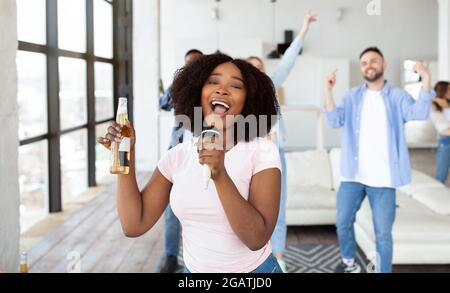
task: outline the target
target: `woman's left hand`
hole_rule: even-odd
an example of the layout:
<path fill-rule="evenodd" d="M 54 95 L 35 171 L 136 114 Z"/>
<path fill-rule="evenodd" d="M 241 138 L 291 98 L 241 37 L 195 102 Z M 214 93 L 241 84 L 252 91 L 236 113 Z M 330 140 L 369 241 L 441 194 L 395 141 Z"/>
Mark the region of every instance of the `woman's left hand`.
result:
<path fill-rule="evenodd" d="M 211 179 L 215 180 L 226 173 L 225 164 L 224 166 L 225 151 L 222 146 L 223 144 L 216 142 L 210 141 L 206 140 L 200 141 L 197 144 L 197 148 L 199 155 L 199 163 L 202 165 L 206 165 L 210 167 L 211 173 Z"/>

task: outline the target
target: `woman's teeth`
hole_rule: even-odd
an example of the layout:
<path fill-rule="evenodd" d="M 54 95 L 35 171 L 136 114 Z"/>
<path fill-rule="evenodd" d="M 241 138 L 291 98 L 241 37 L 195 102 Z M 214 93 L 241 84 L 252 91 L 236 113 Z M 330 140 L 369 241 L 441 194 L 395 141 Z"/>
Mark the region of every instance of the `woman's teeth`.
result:
<path fill-rule="evenodd" d="M 212 104 L 213 112 L 216 114 L 222 115 L 222 114 L 226 113 L 229 109 L 230 108 L 229 105 L 224 102 L 218 101 L 213 101 Z"/>

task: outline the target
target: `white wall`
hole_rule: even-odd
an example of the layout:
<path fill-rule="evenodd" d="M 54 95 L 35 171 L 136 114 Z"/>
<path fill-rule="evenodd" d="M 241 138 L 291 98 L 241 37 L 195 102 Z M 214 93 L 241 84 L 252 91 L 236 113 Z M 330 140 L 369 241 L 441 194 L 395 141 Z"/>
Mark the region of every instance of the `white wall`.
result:
<path fill-rule="evenodd" d="M 276 5 L 277 19 L 276 39 L 278 43 L 284 39 L 283 31 L 288 28 L 298 32 L 302 23 L 303 16 L 309 8 L 319 13 L 319 22 L 315 24 L 308 36 L 304 52 L 317 57 L 340 58 L 348 58 L 352 60 L 351 83 L 360 82 L 360 75 L 356 64 L 358 55 L 363 48 L 373 45 L 379 46 L 384 52 L 390 65 L 387 76 L 394 84 L 400 84 L 400 61 L 405 58 L 423 58 L 427 60 L 437 60 L 437 42 L 438 6 L 436 0 L 381 0 L 381 16 L 369 16 L 366 10 L 369 0 L 316 0 L 312 1 L 278 0 Z M 182 64 L 184 52 L 192 47 L 192 42 L 185 40 L 202 40 L 210 45 L 199 47 L 210 53 L 216 49 L 216 26 L 211 16 L 215 1 L 211 0 L 164 0 L 161 7 L 162 33 L 162 72 L 166 84 L 170 83 L 174 70 Z M 267 43 L 272 42 L 271 13 L 271 5 L 269 0 L 221 0 L 220 5 L 221 14 L 220 31 L 221 40 L 233 39 L 240 40 L 259 40 Z M 343 20 L 336 22 L 336 8 L 344 8 Z"/>
<path fill-rule="evenodd" d="M 298 58 L 295 68 L 286 84 L 286 101 L 292 105 L 318 103 L 322 98 L 317 95 L 317 88 L 320 84 L 315 66 L 323 59 L 340 60 L 348 60 L 350 67 L 349 76 L 342 76 L 352 86 L 359 84 L 362 80 L 359 70 L 358 61 L 359 53 L 366 47 L 376 45 L 384 52 L 389 66 L 385 76 L 395 85 L 401 86 L 401 63 L 405 59 L 437 60 L 438 44 L 438 5 L 436 0 L 381 0 L 381 15 L 368 15 L 367 7 L 371 0 L 316 0 L 312 1 L 278 0 L 276 6 L 276 41 L 281 42 L 284 37 L 284 30 L 289 29 L 297 33 L 301 27 L 303 18 L 308 9 L 312 9 L 319 14 L 319 20 L 312 28 L 306 39 L 303 55 Z M 216 4 L 214 0 L 163 0 L 161 4 L 161 20 L 162 76 L 166 87 L 171 83 L 174 71 L 183 65 L 184 52 L 194 47 L 202 50 L 206 53 L 212 53 L 217 49 L 216 34 L 216 23 L 212 17 L 212 11 Z M 272 5 L 269 0 L 222 0 L 219 7 L 221 20 L 219 26 L 220 37 L 219 48 L 224 52 L 240 58 L 253 54 L 264 57 L 272 41 Z M 340 134 L 332 130 L 325 142 L 326 146 L 336 145 Z M 305 142 L 300 142 L 302 134 L 298 134 L 294 141 L 288 141 L 288 146 L 305 147 Z M 315 142 L 310 133 L 305 133 L 306 145 Z M 343 8 L 342 20 L 337 20 L 337 8 Z M 275 66 L 267 60 L 270 73 Z M 312 122 L 308 125 L 310 130 L 314 130 L 315 126 Z"/>
<path fill-rule="evenodd" d="M 439 6 L 439 50 L 439 79 L 444 80 L 450 80 L 450 0 L 438 0 Z"/>
<path fill-rule="evenodd" d="M 18 147 L 19 143 L 18 136 L 17 90 L 16 54 L 17 42 L 16 11 L 16 4 L 14 0 L 1 0 L 0 5 L 0 106 L 0 124 L 2 127 L 2 137 L 0 140 L 0 270 L 5 270 L 9 272 L 18 272 L 19 250 L 19 235 L 20 231 L 19 220 L 19 201 L 18 172 Z"/>
<path fill-rule="evenodd" d="M 133 58 L 134 62 L 133 66 L 134 90 L 134 124 L 137 136 L 136 151 L 136 167 L 138 171 L 149 170 L 153 170 L 158 160 L 158 149 L 157 145 L 158 137 L 157 117 L 158 109 L 158 77 L 159 63 L 158 54 L 159 50 L 158 37 L 158 10 L 159 0 L 133 0 L 133 8 L 134 12 L 133 17 Z"/>
<path fill-rule="evenodd" d="M 341 137 L 341 129 L 331 129 L 326 126 L 323 120 L 322 110 L 324 104 L 325 94 L 324 81 L 327 75 L 337 68 L 339 77 L 334 90 L 335 102 L 339 103 L 342 97 L 348 89 L 350 85 L 350 62 L 348 59 L 328 58 L 318 58 L 311 56 L 303 56 L 298 58 L 297 62 L 301 64 L 293 69 L 290 77 L 283 86 L 286 97 L 286 103 L 288 106 L 282 107 L 286 128 L 286 137 L 285 148 L 294 150 L 299 149 L 307 149 L 315 146 L 320 147 L 317 143 L 320 135 L 323 135 L 322 139 L 325 147 L 330 148 L 335 147 L 340 145 Z M 278 62 L 271 61 L 266 64 L 273 68 Z M 307 105 L 306 110 L 302 109 L 301 105 Z M 311 105 L 315 111 L 311 111 Z"/>

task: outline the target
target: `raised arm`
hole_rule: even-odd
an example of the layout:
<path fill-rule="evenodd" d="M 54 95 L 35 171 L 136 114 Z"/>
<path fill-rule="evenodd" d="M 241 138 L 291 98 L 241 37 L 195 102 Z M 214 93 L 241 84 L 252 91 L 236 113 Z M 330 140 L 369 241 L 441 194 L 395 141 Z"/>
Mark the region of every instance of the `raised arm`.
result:
<path fill-rule="evenodd" d="M 326 111 L 328 112 L 332 112 L 335 108 L 335 104 L 333 96 L 333 90 L 336 83 L 336 76 L 337 70 L 336 68 L 326 79 Z"/>
<path fill-rule="evenodd" d="M 169 195 L 173 184 L 167 180 L 156 167 L 151 178 L 148 183 L 142 191 L 140 191 L 137 184 L 135 168 L 135 143 L 136 139 L 135 132 L 130 122 L 127 120 L 127 126 L 130 130 L 131 150 L 131 156 L 129 164 L 130 170 L 128 175 L 118 175 L 117 188 L 117 207 L 120 220 L 124 234 L 128 237 L 137 237 L 142 235 L 150 229 L 151 229 L 161 216 L 168 204 L 169 200 Z M 105 137 L 100 137 L 97 141 L 110 150 L 112 140 L 120 142 L 122 138 L 120 132 L 120 128 L 117 123 L 112 123 Z"/>
<path fill-rule="evenodd" d="M 428 92 L 432 91 L 431 80 L 431 75 L 428 69 L 423 62 L 416 62 L 416 63 L 414 66 L 414 71 L 418 73 L 421 77 L 423 86 L 423 89 Z"/>
<path fill-rule="evenodd" d="M 436 96 L 431 86 L 431 76 L 429 71 L 427 67 L 421 62 L 417 62 L 414 66 L 414 71 L 418 73 L 421 77 L 423 86 L 420 92 L 418 100 L 414 100 L 412 96 L 408 94 L 401 100 L 401 108 L 403 116 L 405 122 L 415 120 L 424 120 L 428 119 L 432 100 Z"/>
<path fill-rule="evenodd" d="M 283 56 L 274 73 L 271 78 L 274 84 L 275 89 L 278 90 L 288 77 L 295 63 L 297 57 L 299 53 L 303 47 L 303 41 L 305 37 L 309 30 L 310 26 L 313 22 L 317 21 L 317 14 L 313 14 L 310 10 L 307 15 L 305 15 L 302 29 L 298 35 L 286 51 Z"/>
<path fill-rule="evenodd" d="M 310 27 L 312 23 L 317 21 L 317 18 L 318 14 L 313 13 L 310 9 L 306 15 L 305 14 L 303 25 L 301 30 L 298 35 L 298 36 L 300 39 L 304 39 L 309 31 Z"/>
<path fill-rule="evenodd" d="M 336 106 L 334 101 L 333 94 L 333 90 L 336 83 L 336 74 L 337 70 L 334 70 L 326 79 L 326 96 L 325 115 L 326 121 L 329 127 L 334 128 L 339 128 L 344 125 L 345 117 L 345 110 L 344 103 L 348 96 L 344 96 L 340 105 Z"/>

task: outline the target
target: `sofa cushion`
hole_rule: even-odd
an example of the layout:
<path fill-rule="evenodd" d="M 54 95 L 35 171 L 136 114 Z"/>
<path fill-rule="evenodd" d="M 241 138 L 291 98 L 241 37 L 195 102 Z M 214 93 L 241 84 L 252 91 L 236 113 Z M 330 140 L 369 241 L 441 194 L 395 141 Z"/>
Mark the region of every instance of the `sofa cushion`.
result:
<path fill-rule="evenodd" d="M 287 182 L 288 190 L 293 187 L 306 186 L 319 186 L 327 188 L 331 190 L 332 186 L 331 173 L 329 160 L 327 151 L 321 151 L 313 150 L 315 151 L 293 152 L 286 153 L 287 171 Z"/>
<path fill-rule="evenodd" d="M 446 187 L 441 186 L 439 187 L 427 187 L 417 188 L 412 195 L 412 198 L 416 200 L 435 212 L 442 215 L 450 215 L 450 189 Z"/>
<path fill-rule="evenodd" d="M 432 177 L 420 171 L 412 169 L 411 174 L 412 180 L 411 184 L 398 188 L 398 192 L 404 193 L 408 195 L 412 195 L 415 190 L 424 188 L 425 187 L 430 187 L 434 188 L 441 187 L 446 187 L 444 185 Z M 332 174 L 333 189 L 338 190 L 340 183 L 340 172 L 341 148 L 335 148 L 330 151 L 329 156 Z"/>
<path fill-rule="evenodd" d="M 339 189 L 340 183 L 340 167 L 341 153 L 341 149 L 337 148 L 330 150 L 329 156 L 331 167 L 332 175 L 333 189 L 337 191 Z"/>
<path fill-rule="evenodd" d="M 434 188 L 445 187 L 445 185 L 444 185 L 432 177 L 422 172 L 416 170 L 412 170 L 412 180 L 411 184 L 404 186 L 399 188 L 400 191 L 409 195 L 413 195 L 417 189 L 421 189 L 431 187 L 429 188 Z"/>
<path fill-rule="evenodd" d="M 397 203 L 398 207 L 396 213 L 396 218 L 393 229 L 393 233 L 394 243 L 414 244 L 423 243 L 441 243 L 444 245 L 450 245 L 450 217 L 437 214 L 409 196 L 401 193 L 397 195 Z M 365 231 L 372 241 L 375 241 L 370 205 L 367 199 L 366 199 L 357 215 L 357 224 Z"/>
<path fill-rule="evenodd" d="M 286 205 L 286 209 L 336 209 L 336 197 L 335 192 L 328 188 L 317 186 L 316 187 L 310 186 L 299 186 L 295 187 L 290 186 L 292 187 L 288 187 L 288 191 Z"/>

